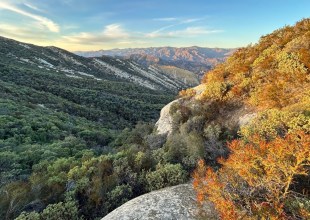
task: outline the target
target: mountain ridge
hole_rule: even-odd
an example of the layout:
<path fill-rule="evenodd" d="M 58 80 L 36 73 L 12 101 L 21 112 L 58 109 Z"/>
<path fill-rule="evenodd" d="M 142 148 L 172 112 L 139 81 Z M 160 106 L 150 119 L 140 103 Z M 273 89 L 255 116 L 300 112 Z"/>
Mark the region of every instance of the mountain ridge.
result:
<path fill-rule="evenodd" d="M 188 73 L 187 75 L 190 79 L 190 85 L 180 77 L 172 77 L 162 69 L 158 68 L 156 65 L 142 66 L 132 60 L 127 60 L 119 58 L 108 57 L 92 58 L 85 58 L 71 53 L 63 49 L 52 46 L 44 47 L 40 47 L 32 44 L 28 44 L 2 37 L 1 36 L 0 43 L 3 45 L 2 54 L 9 59 L 14 59 L 18 62 L 31 67 L 64 73 L 69 77 L 82 78 L 92 78 L 97 80 L 108 79 L 129 81 L 144 87 L 155 90 L 167 90 L 175 92 L 183 88 L 198 84 L 197 78 L 194 74 Z M 9 46 L 8 44 L 14 45 L 13 50 L 15 54 L 14 54 L 5 48 Z M 174 69 L 177 72 L 182 70 Z"/>
<path fill-rule="evenodd" d="M 200 77 L 209 70 L 217 64 L 222 62 L 228 57 L 235 51 L 235 49 L 217 48 L 211 48 L 203 47 L 194 46 L 190 47 L 182 47 L 178 48 L 174 47 L 161 47 L 139 48 L 117 49 L 108 50 L 90 51 L 79 51 L 73 52 L 79 55 L 87 57 L 97 57 L 104 56 L 121 57 L 125 59 L 135 60 L 137 62 L 142 65 L 169 65 L 184 69 L 191 71 L 195 73 Z"/>

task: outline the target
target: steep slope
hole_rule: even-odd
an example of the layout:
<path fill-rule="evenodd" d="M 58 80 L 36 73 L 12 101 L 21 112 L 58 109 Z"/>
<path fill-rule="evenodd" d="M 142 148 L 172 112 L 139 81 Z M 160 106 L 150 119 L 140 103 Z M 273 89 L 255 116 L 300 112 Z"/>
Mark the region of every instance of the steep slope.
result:
<path fill-rule="evenodd" d="M 309 100 L 310 82 L 310 51 L 310 24 L 309 19 L 305 19 L 293 26 L 287 26 L 261 38 L 258 44 L 237 50 L 226 62 L 218 65 L 204 76 L 202 84 L 197 87 L 182 91 L 178 100 L 164 107 L 165 113 L 158 123 L 160 133 L 165 132 L 186 137 L 188 132 L 193 133 L 203 139 L 205 143 L 209 142 L 218 147 L 217 151 L 212 147 L 208 150 L 215 158 L 218 153 L 223 156 L 225 153 L 220 146 L 224 146 L 227 138 L 232 139 L 240 135 L 240 127 L 248 125 L 255 126 L 249 122 L 256 117 L 278 117 L 282 114 L 300 115 L 302 119 L 296 127 L 308 132 L 310 122 L 309 118 L 310 104 Z M 284 134 L 296 124 L 282 125 L 279 131 L 271 131 L 277 134 Z M 261 129 L 261 133 L 267 132 L 268 128 L 259 128 L 260 124 L 255 129 Z"/>
<path fill-rule="evenodd" d="M 144 67 L 140 65 L 134 61 L 130 60 L 122 60 L 118 58 L 104 57 L 98 58 L 92 58 L 92 63 L 95 67 L 101 71 L 105 72 L 118 77 L 119 78 L 124 79 L 145 87 L 155 90 L 163 90 L 176 92 L 183 88 L 198 84 L 198 81 L 194 74 L 189 73 L 185 77 L 182 70 L 175 70 L 179 72 L 175 74 L 179 77 L 175 77 L 174 75 L 167 74 L 166 71 L 156 66 L 151 65 L 151 66 Z M 186 77 L 190 79 L 191 80 L 186 80 Z"/>
<path fill-rule="evenodd" d="M 86 58 L 78 56 L 56 47 L 40 47 L 33 45 L 23 43 L 0 37 L 1 52 L 1 61 L 3 64 L 16 62 L 23 66 L 30 68 L 41 69 L 54 72 L 61 73 L 68 77 L 75 78 L 94 79 L 98 81 L 106 79 L 107 80 L 128 82 L 132 82 L 138 85 L 154 90 L 160 90 L 172 92 L 176 92 L 179 90 L 193 85 L 194 84 L 189 84 L 179 79 L 177 80 L 164 73 L 161 69 L 154 67 L 144 67 L 134 62 L 134 61 L 118 59 L 109 57 L 93 58 Z"/>
<path fill-rule="evenodd" d="M 287 26 L 262 37 L 258 43 L 238 50 L 224 63 L 218 65 L 205 75 L 200 86 L 180 92 L 180 98 L 164 107 L 160 119 L 157 123 L 157 132 L 169 134 L 166 141 L 163 145 L 167 153 L 173 151 L 184 167 L 189 168 L 193 165 L 192 161 L 200 160 L 197 170 L 194 174 L 195 179 L 194 184 L 200 201 L 212 201 L 215 205 L 221 219 L 260 218 L 308 219 L 310 211 L 309 176 L 310 107 L 310 19 L 305 19 L 292 26 Z M 189 150 L 193 154 L 188 155 Z"/>
<path fill-rule="evenodd" d="M 11 40 L 4 38 L 0 38 L 0 79 L 2 99 L 14 100 L 19 103 L 25 102 L 46 107 L 52 111 L 64 112 L 79 117 L 84 117 L 92 121 L 104 123 L 106 128 L 120 128 L 132 125 L 141 120 L 150 120 L 156 118 L 159 110 L 165 102 L 171 99 L 181 84 L 185 87 L 185 83 L 176 81 L 161 73 L 155 69 L 147 70 L 134 63 L 111 58 L 101 58 L 91 59 L 80 57 L 58 48 L 52 47 L 40 47 Z"/>
<path fill-rule="evenodd" d="M 115 57 L 121 57 L 129 60 L 133 60 L 138 63 L 145 66 L 154 65 L 166 65 L 173 66 L 187 70 L 193 72 L 200 77 L 207 71 L 217 64 L 222 62 L 235 50 L 233 49 L 210 48 L 194 47 L 179 48 L 169 47 L 160 47 L 156 48 L 145 48 L 123 49 L 105 50 L 85 52 L 76 52 L 76 54 L 81 55 L 87 57 L 99 57 L 105 55 Z"/>
<path fill-rule="evenodd" d="M 309 204 L 310 200 L 309 189 L 310 174 L 309 170 L 310 162 L 310 64 L 310 19 L 305 19 L 292 26 L 287 26 L 261 38 L 257 44 L 239 49 L 225 62 L 217 66 L 205 76 L 202 85 L 180 92 L 180 97 L 163 108 L 154 136 L 158 135 L 162 138 L 154 143 L 145 143 L 144 148 L 151 157 L 158 158 L 159 163 L 169 163 L 181 165 L 183 169 L 192 173 L 194 178 L 193 184 L 202 207 L 208 208 L 211 200 L 215 207 L 220 219 L 228 220 L 244 218 L 249 219 L 309 219 L 310 208 Z M 170 189 L 144 195 L 128 202 L 108 215 L 103 219 L 131 218 L 139 218 L 140 209 L 146 219 L 166 218 L 175 219 L 169 214 L 175 211 L 175 206 L 164 205 L 167 199 L 164 195 L 157 197 L 163 192 L 169 195 Z M 153 176 L 156 181 L 165 180 L 166 172 Z M 151 205 L 143 206 L 146 202 L 155 200 L 160 207 Z M 178 197 L 177 205 L 186 202 L 188 198 Z M 183 212 L 179 211 L 176 216 L 182 220 Z M 179 174 L 170 174 L 171 180 Z M 197 171 L 192 172 L 196 166 L 199 160 Z M 173 202 L 177 193 L 172 193 Z M 189 203 L 184 212 L 191 206 Z"/>
<path fill-rule="evenodd" d="M 163 71 L 163 73 L 176 80 L 181 81 L 185 84 L 195 86 L 199 84 L 199 81 L 196 75 L 192 72 L 188 71 L 184 69 L 181 69 L 177 67 L 173 66 L 169 66 L 159 65 L 158 68 Z"/>

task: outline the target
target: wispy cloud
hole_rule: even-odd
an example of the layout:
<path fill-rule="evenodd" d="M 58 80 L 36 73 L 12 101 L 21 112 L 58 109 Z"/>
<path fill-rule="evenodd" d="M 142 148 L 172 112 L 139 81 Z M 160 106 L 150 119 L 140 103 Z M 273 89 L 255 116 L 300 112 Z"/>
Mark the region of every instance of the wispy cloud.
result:
<path fill-rule="evenodd" d="M 152 19 L 153 21 L 166 22 L 177 22 L 177 24 L 182 24 L 191 23 L 204 20 L 205 18 L 206 17 L 196 18 L 188 18 L 172 17 L 164 17 L 162 18 L 156 18 Z"/>
<path fill-rule="evenodd" d="M 42 12 L 46 12 L 44 10 L 40 9 L 34 5 L 28 2 L 23 3 L 25 6 L 35 11 Z"/>
<path fill-rule="evenodd" d="M 167 17 L 165 18 L 155 18 L 152 20 L 157 21 L 167 21 L 167 22 L 171 21 L 175 21 L 178 19 L 174 17 Z"/>
<path fill-rule="evenodd" d="M 72 34 L 67 35 L 62 37 L 62 43 L 76 47 L 80 45 L 86 46 L 94 48 L 94 46 L 104 48 L 118 45 L 122 47 L 128 46 L 145 44 L 151 45 L 154 43 L 159 43 L 163 39 L 180 39 L 185 38 L 205 36 L 211 34 L 222 32 L 222 30 L 213 29 L 209 29 L 205 27 L 201 26 L 189 26 L 189 24 L 193 24 L 197 21 L 202 19 L 184 19 L 177 22 L 177 23 L 164 26 L 150 33 L 143 32 L 139 32 L 131 31 L 125 28 L 120 24 L 111 24 L 104 27 L 102 31 L 98 32 L 83 32 Z"/>
<path fill-rule="evenodd" d="M 66 36 L 62 37 L 69 42 L 73 43 L 86 44 L 90 44 L 107 43 L 112 42 L 123 41 L 130 38 L 130 34 L 123 29 L 120 24 L 111 24 L 106 26 L 102 32 L 96 33 L 83 32 L 71 35 Z"/>
<path fill-rule="evenodd" d="M 209 29 L 208 29 L 204 27 L 187 27 L 187 28 L 179 30 L 172 31 L 166 32 L 153 32 L 145 35 L 148 37 L 151 38 L 182 38 L 193 37 L 202 35 L 206 35 L 223 32 L 223 30 Z"/>
<path fill-rule="evenodd" d="M 189 27 L 183 30 L 181 30 L 173 31 L 168 33 L 169 36 L 176 36 L 174 37 L 181 36 L 191 36 L 206 35 L 211 34 L 224 32 L 223 30 L 209 29 L 207 29 L 203 27 Z"/>
<path fill-rule="evenodd" d="M 150 33 L 149 33 L 145 35 L 152 37 L 150 36 L 154 36 L 163 31 L 171 28 L 177 26 L 177 24 L 174 24 L 170 25 L 164 26 Z"/>
<path fill-rule="evenodd" d="M 173 37 L 176 35 L 173 33 L 182 33 L 186 34 L 193 33 L 194 28 L 196 31 L 197 36 L 198 34 L 198 29 L 200 30 L 200 34 L 206 34 L 207 32 L 207 30 L 202 31 L 202 28 L 200 27 L 189 27 L 185 30 L 170 32 L 163 32 L 169 29 L 171 29 L 178 26 L 189 24 L 204 20 L 206 18 L 185 18 L 187 19 L 181 18 L 176 18 L 172 17 L 174 18 L 160 18 L 154 19 L 152 20 L 161 21 L 177 21 L 172 24 L 168 25 L 166 25 L 156 30 L 146 34 L 146 36 L 151 38 L 162 37 Z"/>
<path fill-rule="evenodd" d="M 24 16 L 32 19 L 39 23 L 41 25 L 47 28 L 49 31 L 54 32 L 59 32 L 60 30 L 59 25 L 47 18 L 33 13 L 28 12 L 20 8 L 13 4 L 11 4 L 7 2 L 0 2 L 0 9 L 5 9 Z"/>
<path fill-rule="evenodd" d="M 67 5 L 72 5 L 73 1 L 74 0 L 63 0 L 62 2 Z"/>
<path fill-rule="evenodd" d="M 180 24 L 187 24 L 196 22 L 204 20 L 204 18 L 191 18 L 189 19 L 185 19 L 181 20 Z"/>

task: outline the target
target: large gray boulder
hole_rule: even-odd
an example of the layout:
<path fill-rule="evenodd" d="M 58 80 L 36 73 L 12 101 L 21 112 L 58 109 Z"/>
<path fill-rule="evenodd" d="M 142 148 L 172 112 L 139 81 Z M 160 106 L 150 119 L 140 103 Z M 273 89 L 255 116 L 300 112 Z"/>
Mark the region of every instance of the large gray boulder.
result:
<path fill-rule="evenodd" d="M 131 200 L 113 211 L 103 218 L 102 220 L 145 220 L 183 220 L 206 219 L 217 219 L 215 212 L 212 205 L 208 202 L 204 204 L 203 208 L 199 206 L 196 200 L 196 195 L 193 189 L 191 184 L 184 184 L 148 193 Z"/>

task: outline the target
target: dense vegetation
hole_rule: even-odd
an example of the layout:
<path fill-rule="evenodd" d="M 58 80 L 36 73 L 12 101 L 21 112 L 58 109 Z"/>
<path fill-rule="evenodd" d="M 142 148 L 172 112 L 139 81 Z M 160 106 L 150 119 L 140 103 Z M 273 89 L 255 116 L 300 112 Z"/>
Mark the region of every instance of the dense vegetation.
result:
<path fill-rule="evenodd" d="M 33 212 L 27 218 L 27 214 L 21 215 L 20 219 L 66 219 L 84 216 L 85 220 L 103 216 L 129 199 L 141 194 L 147 191 L 185 181 L 186 175 L 180 166 L 166 163 L 159 164 L 145 149 L 143 137 L 149 135 L 153 130 L 152 121 L 158 118 L 160 109 L 174 97 L 174 93 L 167 91 L 163 92 L 151 90 L 101 72 L 97 75 L 101 80 L 91 77 L 69 77 L 64 73 L 52 68 L 45 68 L 36 65 L 35 60 L 42 53 L 47 61 L 55 65 L 59 62 L 59 68 L 66 68 L 75 71 L 79 68 L 86 72 L 87 60 L 58 49 L 23 45 L 14 41 L 0 39 L 1 46 L 0 51 L 0 192 L 0 219 L 12 219 L 18 216 L 22 211 Z M 57 62 L 56 55 L 60 50 L 62 55 Z M 27 62 L 22 62 L 17 56 L 23 57 Z M 137 124 L 143 120 L 147 124 Z"/>
<path fill-rule="evenodd" d="M 220 167 L 212 167 L 201 160 L 194 174 L 194 185 L 197 191 L 199 201 L 202 202 L 207 199 L 213 202 L 221 219 L 309 219 L 310 211 L 310 92 L 310 19 L 305 19 L 292 26 L 287 26 L 261 38 L 258 43 L 239 50 L 235 53 L 224 63 L 218 66 L 204 77 L 205 88 L 199 95 L 193 90 L 189 90 L 182 93 L 185 97 L 204 103 L 216 106 L 214 110 L 219 114 L 237 112 L 241 110 L 256 116 L 253 120 L 242 125 L 238 132 L 238 139 L 232 141 L 228 144 L 229 156 L 223 155 L 218 161 Z"/>

